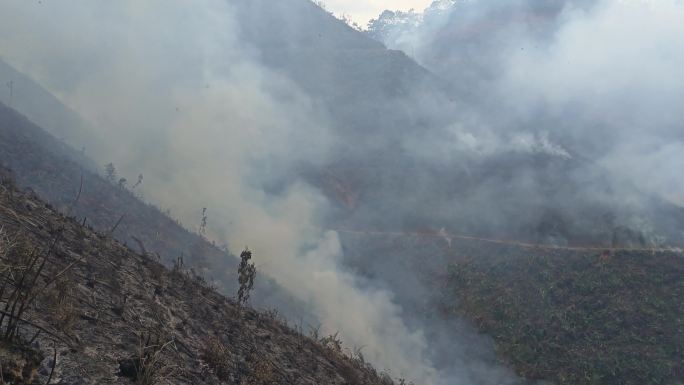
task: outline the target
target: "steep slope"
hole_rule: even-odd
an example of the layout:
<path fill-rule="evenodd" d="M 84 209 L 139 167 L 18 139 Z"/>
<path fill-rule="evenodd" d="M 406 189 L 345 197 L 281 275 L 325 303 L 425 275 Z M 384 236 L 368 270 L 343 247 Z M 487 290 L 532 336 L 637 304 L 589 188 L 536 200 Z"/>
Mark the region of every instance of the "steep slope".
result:
<path fill-rule="evenodd" d="M 449 268 L 445 283 L 444 312 L 450 316 L 454 314 L 466 315 L 484 332 L 494 337 L 501 356 L 526 378 L 543 378 L 558 384 L 677 384 L 684 381 L 684 264 L 682 253 L 621 251 L 613 253 L 548 251 L 531 253 L 502 250 L 485 258 L 457 258 Z"/>
<path fill-rule="evenodd" d="M 405 300 L 405 311 L 434 335 L 433 346 L 445 360 L 483 361 L 490 358 L 486 350 L 477 349 L 484 344 L 473 337 L 472 328 L 492 337 L 497 357 L 514 369 L 523 378 L 549 381 L 556 384 L 679 384 L 684 378 L 684 307 L 684 253 L 680 250 L 603 250 L 522 245 L 513 241 L 449 238 L 449 234 L 429 233 L 383 233 L 343 232 L 350 266 L 363 266 L 358 274 L 375 278 L 384 276 L 394 292 Z M 380 261 L 361 263 L 369 255 L 387 256 Z"/>
<path fill-rule="evenodd" d="M 333 115 L 333 122 L 342 133 L 356 133 L 363 132 L 367 135 L 380 132 L 412 129 L 411 121 L 428 117 L 418 104 L 413 106 L 408 101 L 419 97 L 423 90 L 438 94 L 440 83 L 437 78 L 400 51 L 387 50 L 383 45 L 348 26 L 308 0 L 284 0 L 275 4 L 266 0 L 248 1 L 235 0 L 236 15 L 241 20 L 240 27 L 244 41 L 252 44 L 264 64 L 285 74 L 316 99 Z M 396 126 L 403 116 L 403 124 Z M 413 114 L 420 115 L 407 120 Z M 398 109 L 399 104 L 406 110 Z"/>
<path fill-rule="evenodd" d="M 186 266 L 195 270 L 219 286 L 224 292 L 235 292 L 235 280 L 227 278 L 236 275 L 237 261 L 235 257 L 198 235 L 188 231 L 179 223 L 165 214 L 158 208 L 144 202 L 132 192 L 107 180 L 82 165 L 90 163 L 89 159 L 56 139 L 15 111 L 0 104 L 0 164 L 11 169 L 17 185 L 31 190 L 64 213 L 80 190 L 80 204 L 72 209 L 71 214 L 101 232 L 111 235 L 123 243 L 136 247 L 138 251 L 157 255 L 168 266 L 181 257 Z M 301 314 L 303 310 L 297 301 L 265 277 L 256 284 L 259 288 L 255 301 L 263 307 L 277 307 L 285 313 Z"/>
<path fill-rule="evenodd" d="M 368 33 L 393 49 L 402 49 L 452 86 L 448 92 L 459 108 L 448 128 L 433 127 L 428 134 L 412 137 L 423 150 L 412 165 L 431 158 L 427 168 L 436 175 L 428 181 L 444 195 L 424 194 L 427 200 L 443 203 L 427 205 L 432 211 L 427 217 L 448 213 L 443 222 L 435 227 L 455 227 L 471 221 L 474 226 L 462 229 L 482 235 L 525 239 L 558 244 L 609 243 L 616 227 L 625 227 L 636 233 L 644 232 L 644 238 L 665 237 L 667 243 L 681 243 L 681 186 L 671 178 L 681 167 L 680 151 L 667 149 L 682 146 L 682 135 L 678 125 L 682 118 L 678 108 L 682 87 L 670 91 L 669 84 L 683 84 L 680 72 L 672 71 L 666 83 L 647 68 L 665 66 L 681 67 L 679 32 L 660 30 L 660 19 L 671 16 L 681 22 L 682 7 L 647 7 L 607 1 L 582 0 L 489 2 L 479 1 L 437 0 L 423 13 L 386 12 L 371 24 Z M 634 45 L 605 31 L 643 25 L 650 34 L 635 33 Z M 649 64 L 638 68 L 625 65 L 624 53 L 639 61 L 641 52 L 655 46 L 663 47 L 649 57 Z M 635 81 L 605 80 L 612 74 Z"/>
<path fill-rule="evenodd" d="M 405 40 L 396 41 L 396 26 L 389 26 L 383 41 L 411 53 L 407 45 L 415 38 L 428 52 L 418 52 L 416 59 L 430 67 L 431 73 L 401 51 L 389 50 L 369 37 L 350 28 L 307 0 L 286 0 L 275 5 L 268 1 L 234 2 L 244 40 L 252 45 L 261 62 L 287 77 L 308 93 L 329 116 L 334 129 L 335 144 L 323 169 L 303 170 L 311 183 L 322 188 L 338 206 L 330 222 L 359 228 L 410 229 L 446 227 L 458 232 L 559 244 L 609 244 L 624 227 L 648 243 L 663 238 L 666 244 L 681 244 L 683 235 L 677 231 L 684 219 L 680 208 L 641 192 L 639 186 L 622 183 L 592 155 L 604 151 L 609 138 L 579 137 L 575 130 L 586 122 L 556 116 L 540 107 L 538 116 L 520 118 L 497 94 L 496 84 L 516 37 L 532 35 L 538 40 L 548 41 L 562 23 L 561 13 L 567 5 L 590 9 L 595 1 L 556 1 L 539 4 L 523 1 L 497 6 L 474 2 L 436 1 L 425 28 L 439 28 L 430 35 L 418 28 L 406 32 Z"/>
<path fill-rule="evenodd" d="M 509 119 L 507 109 L 496 101 L 484 102 L 468 93 L 476 89 L 489 98 L 491 90 L 484 80 L 474 88 L 456 81 L 471 91 L 463 92 L 450 86 L 400 51 L 389 50 L 366 35 L 350 28 L 308 0 L 286 0 L 281 2 L 232 0 L 239 43 L 257 62 L 291 81 L 311 99 L 312 110 L 327 118 L 317 124 L 332 126 L 324 164 L 302 165 L 291 174 L 277 177 L 274 185 L 303 176 L 313 185 L 325 191 L 331 200 L 339 203 L 329 219 L 336 224 L 343 220 L 354 226 L 394 228 L 441 227 L 480 235 L 513 237 L 555 243 L 609 242 L 616 227 L 626 227 L 651 242 L 663 236 L 667 243 L 677 243 L 682 234 L 671 232 L 671 224 L 681 223 L 681 216 L 668 217 L 665 225 L 658 227 L 662 220 L 654 221 L 654 212 L 680 211 L 660 202 L 644 207 L 633 202 L 650 200 L 637 186 L 615 183 L 613 176 L 583 154 L 605 147 L 605 138 L 566 143 L 560 139 L 574 136 L 572 120 L 541 116 L 530 119 Z M 523 2 L 495 10 L 504 22 L 498 24 L 501 28 L 528 18 L 515 7 L 531 8 L 532 14 L 557 15 L 565 2 L 559 1 L 540 6 Z M 116 146 L 136 152 L 130 158 L 151 162 L 163 162 L 164 148 L 157 149 L 155 139 L 164 135 L 150 134 Z M 461 48 L 486 59 L 488 52 L 474 52 L 476 48 L 490 45 L 474 42 L 465 49 L 461 44 L 439 51 L 445 54 Z M 490 28 L 477 34 L 478 39 L 497 40 L 497 33 Z M 463 17 L 483 16 L 475 3 Z M 452 68 L 456 75 L 479 64 L 473 63 Z M 86 152 L 106 146 L 106 139 L 88 146 Z M 224 63 L 220 70 L 230 72 L 230 63 Z M 146 144 L 144 151 L 133 151 L 141 146 L 138 142 Z M 124 119 L 123 124 L 145 124 Z M 473 105 L 482 102 L 476 115 Z M 35 91 L 36 100 L 45 99 Z M 312 143 L 301 143 L 308 147 L 317 147 Z M 112 159 L 99 159 L 100 164 Z"/>
<path fill-rule="evenodd" d="M 585 148 L 602 149 L 607 141 L 593 136 L 587 145 L 568 148 L 554 135 L 544 136 L 542 132 L 559 121 L 543 117 L 527 120 L 497 119 L 500 106 L 496 103 L 484 104 L 483 115 L 494 120 L 484 122 L 472 116 L 472 105 L 461 98 L 450 98 L 440 81 L 401 52 L 387 50 L 306 1 L 288 0 L 281 2 L 234 1 L 244 38 L 263 63 L 292 81 L 309 94 L 317 109 L 328 113 L 335 136 L 329 163 L 320 168 L 299 170 L 313 185 L 321 187 L 341 204 L 324 225 L 334 229 L 345 227 L 358 231 L 433 231 L 442 227 L 451 232 L 553 244 L 591 244 L 597 246 L 644 246 L 682 243 L 683 209 L 646 196 L 633 187 L 612 184 L 610 175 L 582 156 Z M 78 213 L 106 233 L 112 230 L 129 244 L 138 245 L 133 237 L 139 237 L 147 250 L 159 252 L 167 263 L 173 261 L 180 251 L 210 273 L 234 275 L 234 259 L 224 265 L 221 252 L 204 262 L 195 248 L 217 251 L 196 237 L 189 237 L 166 217 L 150 228 L 148 218 L 159 219 L 158 212 L 130 199 L 132 194 L 96 177 L 96 185 L 85 188 L 94 194 L 82 200 L 88 209 Z M 343 237 L 344 249 L 357 251 L 346 256 L 349 267 L 373 278 L 374 285 L 391 287 L 398 303 L 409 308 L 406 319 L 416 315 L 415 325 L 434 315 L 433 309 L 420 301 L 433 298 L 442 289 L 429 286 L 434 280 L 416 275 L 415 265 L 443 266 L 442 253 L 422 253 L 418 241 L 385 248 L 372 248 Z M 23 167 L 17 179 L 36 173 L 31 180 L 24 179 L 22 186 L 36 185 L 43 197 L 54 194 L 61 208 L 67 209 L 78 189 L 80 174 L 76 163 L 67 163 L 67 180 L 60 176 L 62 160 L 45 155 L 16 127 L 26 127 L 25 122 L 10 120 L 5 157 L 7 162 Z M 447 354 L 458 339 L 438 329 L 430 329 L 430 345 L 438 342 Z M 434 353 L 441 367 L 452 368 L 463 357 Z M 495 359 L 476 348 L 465 352 L 466 361 L 481 354 L 487 362 Z M 409 257 L 410 263 L 387 266 L 388 257 Z M 490 366 L 478 367 L 481 383 L 488 383 Z M 498 125 L 505 135 L 489 137 L 488 124 Z M 477 245 L 481 255 L 498 251 Z M 86 173 L 85 184 L 91 183 L 92 175 Z M 559 132 L 572 124 L 558 124 Z M 489 89 L 480 89 L 487 98 Z"/>
<path fill-rule="evenodd" d="M 0 101 L 12 107 L 46 130 L 53 135 L 76 149 L 88 149 L 89 144 L 96 140 L 91 135 L 93 134 L 88 125 L 76 112 L 67 107 L 57 98 L 32 79 L 3 61 L 0 54 L 0 83 L 7 87 L 3 88 L 3 96 Z M 80 162 L 86 162 L 86 158 L 80 157 Z M 11 101 L 9 87 L 11 83 Z M 88 166 L 94 166 L 91 162 Z"/>
<path fill-rule="evenodd" d="M 19 384 L 49 380 L 62 384 L 136 383 L 141 384 L 213 384 L 224 383 L 281 384 L 392 384 L 391 379 L 379 375 L 359 358 L 346 357 L 334 337 L 317 341 L 294 331 L 277 319 L 277 313 L 261 313 L 238 305 L 207 286 L 206 282 L 177 266 L 173 271 L 167 270 L 152 257 L 136 254 L 108 236 L 96 233 L 73 220 L 62 216 L 31 193 L 17 191 L 4 169 L 0 191 L 0 255 L 3 265 L 3 289 L 0 295 L 6 313 L 11 309 L 10 323 L 15 322 L 20 328 L 0 340 L 0 356 L 4 381 Z M 28 306 L 24 312 L 14 312 L 13 298 L 20 298 L 20 307 Z M 75 199 L 73 207 L 77 207 L 80 201 Z"/>
<path fill-rule="evenodd" d="M 73 214 L 82 218 L 87 217 L 88 222 L 101 231 L 112 230 L 119 219 L 124 218 L 115 230 L 115 235 L 120 236 L 125 243 L 136 244 L 134 237 L 140 238 L 150 252 L 159 253 L 165 261 L 169 262 L 182 255 L 193 257 L 190 247 L 200 241 L 198 237 L 188 232 L 170 218 L 164 216 L 157 208 L 145 204 L 126 189 L 120 188 L 89 170 L 83 168 L 82 164 L 69 156 L 71 150 L 42 129 L 6 106 L 0 105 L 0 130 L 2 150 L 0 162 L 15 173 L 17 182 L 22 187 L 29 187 L 58 208 L 65 209 L 79 190 L 81 177 L 83 175 L 82 201 Z M 156 239 L 155 232 L 160 232 L 167 239 Z M 212 252 L 217 252 L 216 247 L 211 247 Z"/>

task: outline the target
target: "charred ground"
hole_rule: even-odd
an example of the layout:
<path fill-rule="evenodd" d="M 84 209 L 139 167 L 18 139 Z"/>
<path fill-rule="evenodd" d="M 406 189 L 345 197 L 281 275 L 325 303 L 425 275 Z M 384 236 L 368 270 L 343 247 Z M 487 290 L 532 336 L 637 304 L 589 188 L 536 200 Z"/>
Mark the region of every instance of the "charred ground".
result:
<path fill-rule="evenodd" d="M 18 327 L 10 337 L 6 334 L 0 345 L 3 379 L 15 384 L 45 382 L 47 377 L 52 377 L 52 383 L 73 384 L 137 383 L 142 384 L 168 383 L 315 384 L 389 384 L 392 380 L 378 374 L 358 356 L 354 358 L 345 354 L 334 337 L 312 339 L 290 328 L 278 319 L 277 312 L 261 312 L 239 306 L 233 301 L 219 294 L 200 277 L 185 270 L 178 264 L 170 271 L 152 256 L 135 253 L 117 241 L 62 215 L 31 192 L 17 191 L 7 172 L 3 171 L 0 204 L 1 241 L 4 289 L 0 298 L 6 313 L 11 311 L 5 322 L 14 322 Z M 24 312 L 16 312 L 12 305 L 17 297 Z"/>

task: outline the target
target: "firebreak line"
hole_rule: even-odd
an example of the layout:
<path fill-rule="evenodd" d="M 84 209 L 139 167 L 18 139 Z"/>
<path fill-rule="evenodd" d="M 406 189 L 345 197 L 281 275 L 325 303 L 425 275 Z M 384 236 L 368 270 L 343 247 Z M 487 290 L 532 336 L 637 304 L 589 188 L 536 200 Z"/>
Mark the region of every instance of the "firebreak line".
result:
<path fill-rule="evenodd" d="M 448 233 L 443 230 L 435 232 L 406 232 L 388 231 L 366 230 L 357 230 L 338 228 L 339 229 L 329 229 L 341 233 L 377 236 L 412 236 L 438 238 L 442 238 L 450 244 L 452 240 L 457 239 L 516 246 L 524 248 L 554 250 L 585 251 L 626 251 L 649 252 L 682 252 L 683 250 L 677 247 L 654 247 L 650 248 L 642 247 L 619 247 L 597 246 L 566 246 L 558 245 L 540 244 L 511 240 L 506 240 L 480 237 Z"/>

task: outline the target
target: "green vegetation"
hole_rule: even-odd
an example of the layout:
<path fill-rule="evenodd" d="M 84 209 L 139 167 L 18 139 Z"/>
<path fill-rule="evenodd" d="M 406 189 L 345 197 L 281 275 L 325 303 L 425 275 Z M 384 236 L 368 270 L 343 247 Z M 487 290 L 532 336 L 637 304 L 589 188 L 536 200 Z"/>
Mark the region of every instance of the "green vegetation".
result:
<path fill-rule="evenodd" d="M 465 259 L 449 267 L 447 297 L 458 297 L 458 303 L 447 303 L 448 310 L 468 317 L 484 332 L 494 337 L 499 355 L 513 366 L 521 376 L 532 379 L 545 379 L 560 384 L 684 384 L 684 257 L 673 253 L 652 253 L 620 252 L 614 255 L 586 255 L 563 253 L 558 255 Z"/>

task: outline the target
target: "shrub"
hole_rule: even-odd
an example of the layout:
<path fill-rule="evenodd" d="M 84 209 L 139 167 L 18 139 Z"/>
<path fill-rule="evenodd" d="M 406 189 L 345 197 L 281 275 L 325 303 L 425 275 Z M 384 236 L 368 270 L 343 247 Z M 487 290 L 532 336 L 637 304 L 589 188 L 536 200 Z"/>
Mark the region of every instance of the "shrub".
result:
<path fill-rule="evenodd" d="M 173 340 L 166 337 L 164 332 L 146 333 L 140 333 L 138 336 L 139 344 L 134 354 L 130 357 L 119 361 L 121 375 L 132 379 L 137 385 L 154 385 L 169 377 L 174 373 L 176 368 L 168 364 L 168 359 L 164 356 L 166 352 L 171 350 L 173 346 Z"/>
<path fill-rule="evenodd" d="M 241 307 L 245 305 L 249 297 L 254 284 L 254 280 L 256 273 L 256 269 L 254 264 L 249 262 L 252 257 L 252 253 L 249 249 L 245 249 L 240 256 L 241 261 L 238 268 L 238 280 L 239 284 L 238 297 L 238 306 Z"/>

